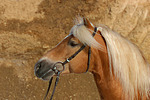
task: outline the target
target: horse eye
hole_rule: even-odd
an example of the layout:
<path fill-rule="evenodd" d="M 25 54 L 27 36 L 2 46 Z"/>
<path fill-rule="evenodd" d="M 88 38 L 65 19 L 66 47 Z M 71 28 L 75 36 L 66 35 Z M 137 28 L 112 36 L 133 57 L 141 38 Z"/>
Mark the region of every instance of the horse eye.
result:
<path fill-rule="evenodd" d="M 74 47 L 78 45 L 79 44 L 74 41 L 70 41 L 69 44 L 70 46 Z"/>

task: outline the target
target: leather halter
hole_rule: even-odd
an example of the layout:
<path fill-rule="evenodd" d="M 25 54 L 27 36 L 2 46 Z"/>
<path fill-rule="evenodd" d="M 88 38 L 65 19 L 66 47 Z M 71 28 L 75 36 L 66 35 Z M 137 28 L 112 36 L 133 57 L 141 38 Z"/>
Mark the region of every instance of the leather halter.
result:
<path fill-rule="evenodd" d="M 80 49 L 77 51 L 71 56 L 66 60 L 63 62 L 56 62 L 53 67 L 52 69 L 55 73 L 57 77 L 56 78 L 55 83 L 52 94 L 51 93 L 51 97 L 50 100 L 52 100 L 56 87 L 59 80 L 60 73 L 65 70 L 65 64 L 69 63 L 76 55 L 84 49 L 87 45 L 85 44 L 86 45 L 82 45 Z M 89 47 L 88 53 L 88 57 L 87 68 L 85 73 L 88 72 L 90 64 L 91 51 L 91 47 Z M 46 94 L 44 98 L 44 100 L 46 100 L 46 98 L 49 92 L 53 78 L 54 77 L 52 77 L 49 82 L 48 88 Z M 61 64 L 63 66 L 63 70 L 58 70 L 56 67 L 57 64 Z M 95 26 L 94 31 L 92 35 L 94 37 L 97 31 L 97 26 L 96 28 Z"/>

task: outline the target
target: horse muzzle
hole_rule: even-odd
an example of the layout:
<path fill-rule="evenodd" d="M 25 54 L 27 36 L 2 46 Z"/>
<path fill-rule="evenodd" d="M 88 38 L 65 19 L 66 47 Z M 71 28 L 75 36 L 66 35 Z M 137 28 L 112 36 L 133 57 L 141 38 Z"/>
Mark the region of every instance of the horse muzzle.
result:
<path fill-rule="evenodd" d="M 53 72 L 52 68 L 54 64 L 54 63 L 51 62 L 45 59 L 43 60 L 39 60 L 35 65 L 34 69 L 35 75 L 39 78 L 45 80 L 49 80 L 54 74 L 55 76 L 54 70 Z"/>
<path fill-rule="evenodd" d="M 41 79 L 44 80 L 50 80 L 52 76 L 56 75 L 57 74 L 59 73 L 57 72 L 62 72 L 65 68 L 65 67 L 62 62 L 50 62 L 49 60 L 45 59 L 43 60 L 39 60 L 35 65 L 34 71 L 36 76 Z"/>

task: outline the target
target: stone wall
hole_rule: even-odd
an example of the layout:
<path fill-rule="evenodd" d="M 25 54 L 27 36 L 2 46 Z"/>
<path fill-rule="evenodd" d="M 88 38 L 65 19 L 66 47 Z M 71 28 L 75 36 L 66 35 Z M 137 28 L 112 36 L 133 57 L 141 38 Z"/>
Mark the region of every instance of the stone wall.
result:
<path fill-rule="evenodd" d="M 87 17 L 92 23 L 97 24 L 104 24 L 108 26 L 112 29 L 118 32 L 137 45 L 141 50 L 150 64 L 150 0 L 0 0 L 0 80 L 1 78 L 0 87 L 0 99 L 2 100 L 6 99 L 11 100 L 41 100 L 43 97 L 47 87 L 48 83 L 37 79 L 34 75 L 34 65 L 37 60 L 47 51 L 53 47 L 66 36 L 73 25 L 73 21 L 75 17 L 79 15 Z M 62 100 L 63 97 L 66 100 L 100 100 L 92 75 L 90 73 L 86 74 L 82 74 L 78 75 L 74 74 L 66 75 L 62 76 L 55 93 L 54 99 L 58 100 Z"/>

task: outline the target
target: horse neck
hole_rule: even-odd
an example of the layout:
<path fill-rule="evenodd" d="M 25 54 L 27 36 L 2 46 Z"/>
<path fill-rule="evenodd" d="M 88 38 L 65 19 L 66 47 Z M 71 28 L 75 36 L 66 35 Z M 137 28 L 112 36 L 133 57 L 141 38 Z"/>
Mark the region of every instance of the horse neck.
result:
<path fill-rule="evenodd" d="M 112 69 L 110 69 L 109 64 L 109 59 L 105 41 L 102 36 L 100 36 L 96 34 L 95 39 L 102 45 L 103 45 L 105 51 L 104 52 L 96 49 L 94 48 L 92 48 L 91 68 L 90 71 L 91 72 L 93 73 L 96 84 L 98 88 L 98 90 L 102 99 L 103 97 L 106 100 L 125 100 L 125 99 L 127 95 L 124 94 L 124 91 L 120 83 L 120 80 L 116 77 L 114 76 L 113 71 L 114 70 Z M 138 95 L 138 100 L 147 100 L 145 94 L 142 96 L 139 94 Z M 111 68 L 113 68 L 113 65 L 111 65 Z M 134 100 L 137 100 L 137 98 L 134 98 Z M 112 70 L 111 72 L 110 70 L 111 70 Z"/>
<path fill-rule="evenodd" d="M 115 79 L 114 74 L 113 76 L 110 72 L 109 63 L 109 59 L 107 51 L 105 42 L 101 36 L 96 36 L 96 38 L 95 38 L 98 42 L 104 46 L 105 50 L 105 52 L 98 50 L 93 48 L 93 52 L 91 53 L 93 54 L 92 59 L 93 59 L 92 62 L 93 69 L 92 67 L 91 71 L 93 73 L 96 84 L 101 97 L 102 98 L 109 100 L 109 99 L 111 100 L 112 99 L 117 100 L 121 99 L 122 93 L 122 89 L 118 80 Z M 115 94 L 115 93 L 118 95 L 117 97 Z"/>

